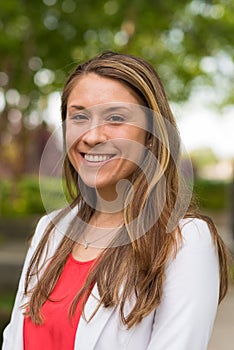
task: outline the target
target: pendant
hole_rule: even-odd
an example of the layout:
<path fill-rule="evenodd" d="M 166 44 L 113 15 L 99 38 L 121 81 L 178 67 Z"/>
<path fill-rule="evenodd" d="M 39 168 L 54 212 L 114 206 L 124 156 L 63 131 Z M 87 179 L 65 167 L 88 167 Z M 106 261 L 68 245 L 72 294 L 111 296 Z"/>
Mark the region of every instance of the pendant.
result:
<path fill-rule="evenodd" d="M 87 242 L 84 243 L 84 248 L 87 249 L 89 245 L 89 243 Z"/>

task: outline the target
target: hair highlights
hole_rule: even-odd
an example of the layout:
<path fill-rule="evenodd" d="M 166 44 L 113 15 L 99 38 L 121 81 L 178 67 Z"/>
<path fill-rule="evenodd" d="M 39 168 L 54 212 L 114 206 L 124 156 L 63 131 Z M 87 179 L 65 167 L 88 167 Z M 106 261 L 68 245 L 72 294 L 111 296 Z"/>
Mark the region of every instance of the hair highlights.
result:
<path fill-rule="evenodd" d="M 100 299 L 99 306 L 111 307 L 119 303 L 121 319 L 129 328 L 138 323 L 161 304 L 166 265 L 169 259 L 176 256 L 181 237 L 179 227 L 179 220 L 184 217 L 200 217 L 208 222 L 219 254 L 221 271 L 220 300 L 224 297 L 227 289 L 227 265 L 225 247 L 212 222 L 198 213 L 189 198 L 188 205 L 183 207 L 184 200 L 180 196 L 183 183 L 179 169 L 180 147 L 180 140 L 173 115 L 171 111 L 161 82 L 153 67 L 143 60 L 133 56 L 106 52 L 77 67 L 67 80 L 62 95 L 62 111 L 64 146 L 66 152 L 65 136 L 66 130 L 67 100 L 71 92 L 79 78 L 87 74 L 93 73 L 106 78 L 114 79 L 128 87 L 136 93 L 142 105 L 147 111 L 149 124 L 147 138 L 151 146 L 142 164 L 136 171 L 132 179 L 131 188 L 126 195 L 124 211 L 124 226 L 121 236 L 127 238 L 124 245 L 118 240 L 109 248 L 105 249 L 91 271 L 85 284 L 74 300 L 71 309 L 71 316 L 74 314 L 78 301 L 82 296 L 86 301 L 92 285 L 97 282 Z M 82 191 L 95 197 L 95 192 L 84 184 L 65 153 L 64 172 L 68 190 L 72 199 L 72 203 L 58 214 L 48 227 L 42 240 L 36 252 L 31 261 L 26 278 L 25 294 L 30 293 L 30 283 L 32 276 L 39 273 L 54 228 L 67 214 L 71 208 L 80 207 L 78 214 L 82 222 L 89 223 L 95 209 L 84 200 Z M 74 244 L 74 236 L 70 227 L 61 242 L 54 257 L 31 292 L 27 313 L 37 325 L 43 321 L 40 312 L 41 307 L 49 296 L 62 271 L 67 258 Z M 124 315 L 124 307 L 127 300 L 132 298 L 132 294 L 136 296 L 132 311 L 128 315 Z M 76 225 L 74 231 L 79 235 L 82 230 L 82 225 Z M 157 166 L 151 166 L 156 158 Z"/>

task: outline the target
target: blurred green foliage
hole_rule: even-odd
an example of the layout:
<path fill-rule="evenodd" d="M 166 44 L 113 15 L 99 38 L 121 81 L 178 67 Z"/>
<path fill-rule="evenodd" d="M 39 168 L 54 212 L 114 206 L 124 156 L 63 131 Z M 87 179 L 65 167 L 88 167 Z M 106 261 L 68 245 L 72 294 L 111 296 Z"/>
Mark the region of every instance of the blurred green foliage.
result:
<path fill-rule="evenodd" d="M 44 178 L 39 181 L 37 177 L 24 176 L 17 182 L 12 182 L 5 180 L 0 180 L 0 216 L 5 217 L 22 217 L 37 214 L 42 214 L 47 210 L 51 211 L 63 207 L 67 202 L 67 195 L 63 185 L 59 179 Z M 216 210 L 224 210 L 228 204 L 228 191 L 229 185 L 227 182 L 217 181 L 211 181 L 200 179 L 196 179 L 194 185 L 194 191 L 199 205 L 201 209 Z"/>
<path fill-rule="evenodd" d="M 16 182 L 5 180 L 5 179 L 0 181 L 0 216 L 5 217 L 21 217 L 28 216 L 36 214 L 41 214 L 45 213 L 45 207 L 49 210 L 54 210 L 60 208 L 64 205 L 64 199 L 61 195 L 61 185 L 59 180 L 55 179 L 51 180 L 52 179 L 45 178 L 39 182 L 38 178 L 33 176 L 24 176 Z M 43 203 L 42 198 L 45 198 L 46 195 L 46 203 Z M 66 199 L 66 194 L 64 194 L 64 195 Z"/>
<path fill-rule="evenodd" d="M 0 294 L 0 347 L 1 347 L 3 339 L 3 331 L 10 320 L 10 314 L 13 307 L 15 296 L 16 295 L 11 292 L 1 293 Z"/>
<path fill-rule="evenodd" d="M 209 108 L 221 108 L 234 102 L 233 86 L 234 52 L 233 46 L 234 10 L 234 0 L 183 0 L 179 1 L 147 0 L 102 0 L 98 1 L 88 0 L 9 0 L 0 2 L 0 48 L 1 52 L 0 69 L 0 160 L 9 173 L 17 177 L 22 173 L 27 171 L 27 154 L 33 146 L 28 134 L 44 121 L 49 122 L 46 110 L 50 95 L 55 92 L 61 91 L 67 76 L 78 62 L 82 62 L 105 50 L 110 50 L 137 55 L 151 62 L 159 73 L 170 101 L 175 102 L 185 102 L 192 92 L 206 88 L 206 91 L 211 90 L 217 97 Z M 27 204 L 22 203 L 20 208 Z"/>
<path fill-rule="evenodd" d="M 196 179 L 194 183 L 194 193 L 196 197 L 198 204 L 198 205 L 201 209 L 212 210 L 223 210 L 227 208 L 229 204 L 229 200 L 228 196 L 229 192 L 229 183 L 225 181 L 210 180 L 202 179 Z"/>
<path fill-rule="evenodd" d="M 234 262 L 232 263 L 231 272 L 231 280 L 234 284 Z"/>
<path fill-rule="evenodd" d="M 22 177 L 22 179 L 17 182 L 7 181 L 9 180 L 4 180 L 0 182 L 0 191 L 1 195 L 0 204 L 0 212 L 1 216 L 22 216 L 35 214 L 42 213 L 44 209 L 40 197 L 40 193 L 38 184 L 38 180 L 30 177 Z"/>
<path fill-rule="evenodd" d="M 0 311 L 2 312 L 6 312 L 10 313 L 10 312 L 12 308 L 15 297 L 15 294 L 11 293 L 6 293 L 8 292 L 2 293 L 1 291 L 0 296 Z"/>
<path fill-rule="evenodd" d="M 232 80 L 224 66 L 230 65 L 234 55 L 233 50 L 234 0 L 185 0 L 177 1 L 129 0 L 102 0 L 98 1 L 88 0 L 36 0 L 32 1 L 20 0 L 0 1 L 0 41 L 1 53 L 0 72 L 5 72 L 7 76 L 2 76 L 3 90 L 16 89 L 21 95 L 30 96 L 28 108 L 33 109 L 37 100 L 42 96 L 61 88 L 65 78 L 75 62 L 85 60 L 104 50 L 108 49 L 136 54 L 146 58 L 155 65 L 166 86 L 170 99 L 177 101 L 187 99 L 192 87 L 202 83 L 214 85 L 223 78 L 223 98 L 233 100 L 233 95 L 228 87 Z M 26 104 L 20 103 L 21 107 Z"/>

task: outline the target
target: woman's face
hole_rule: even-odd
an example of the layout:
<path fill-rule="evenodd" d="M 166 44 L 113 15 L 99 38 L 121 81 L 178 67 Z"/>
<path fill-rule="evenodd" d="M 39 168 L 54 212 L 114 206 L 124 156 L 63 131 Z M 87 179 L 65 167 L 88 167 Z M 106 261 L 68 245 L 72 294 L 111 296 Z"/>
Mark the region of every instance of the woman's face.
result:
<path fill-rule="evenodd" d="M 106 78 L 100 76 L 94 73 L 90 73 L 79 78 L 75 84 L 69 96 L 67 104 L 66 129 L 66 139 L 68 156 L 72 164 L 79 174 L 84 183 L 88 186 L 100 190 L 115 191 L 116 184 L 121 180 L 126 179 L 130 179 L 132 174 L 141 163 L 144 157 L 147 131 L 147 122 L 143 109 L 140 105 L 140 101 L 134 91 L 114 79 Z"/>

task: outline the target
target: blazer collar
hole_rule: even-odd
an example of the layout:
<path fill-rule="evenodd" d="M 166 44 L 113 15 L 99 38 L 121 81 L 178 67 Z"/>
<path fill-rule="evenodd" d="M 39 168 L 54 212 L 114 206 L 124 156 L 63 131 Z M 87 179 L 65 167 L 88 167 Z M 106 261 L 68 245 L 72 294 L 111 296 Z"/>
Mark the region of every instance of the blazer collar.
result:
<path fill-rule="evenodd" d="M 76 334 L 75 345 L 75 349 L 79 349 L 92 350 L 94 349 L 100 335 L 101 335 L 102 331 L 116 307 L 107 308 L 101 305 L 98 311 L 92 319 L 88 323 L 82 316 L 79 321 L 78 328 Z M 98 305 L 98 301 L 100 298 L 98 291 L 97 284 L 95 284 L 91 294 L 88 299 L 85 306 L 84 312 L 87 319 L 88 320 L 91 315 Z"/>

